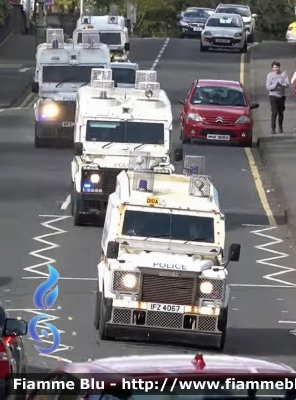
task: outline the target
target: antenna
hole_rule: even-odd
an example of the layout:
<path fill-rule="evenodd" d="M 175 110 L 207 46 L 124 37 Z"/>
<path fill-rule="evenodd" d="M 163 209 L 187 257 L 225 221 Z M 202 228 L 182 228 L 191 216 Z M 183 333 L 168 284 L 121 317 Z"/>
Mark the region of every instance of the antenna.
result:
<path fill-rule="evenodd" d="M 51 28 L 46 30 L 46 38 L 47 48 L 56 49 L 60 49 L 64 48 L 64 33 L 63 29 L 51 29 Z"/>
<path fill-rule="evenodd" d="M 82 34 L 82 42 L 83 48 L 89 48 L 87 49 L 94 48 L 100 48 L 100 38 L 99 31 L 83 31 Z"/>
<path fill-rule="evenodd" d="M 204 175 L 205 173 L 205 157 L 201 156 L 189 155 L 185 155 L 183 163 L 183 175 L 187 176 L 198 175 Z"/>

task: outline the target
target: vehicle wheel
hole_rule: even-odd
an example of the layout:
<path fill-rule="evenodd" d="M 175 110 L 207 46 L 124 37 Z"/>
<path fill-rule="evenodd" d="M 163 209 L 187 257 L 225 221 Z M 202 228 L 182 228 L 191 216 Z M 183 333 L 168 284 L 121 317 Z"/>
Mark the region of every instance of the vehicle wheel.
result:
<path fill-rule="evenodd" d="M 248 47 L 247 46 L 247 42 L 245 42 L 244 47 L 239 51 L 242 53 L 247 53 Z"/>
<path fill-rule="evenodd" d="M 175 162 L 181 161 L 183 158 L 183 150 L 180 146 L 180 148 L 175 148 L 174 151 L 174 157 L 173 157 Z"/>
<path fill-rule="evenodd" d="M 47 147 L 46 145 L 46 141 L 42 138 L 38 137 L 38 132 L 40 129 L 36 121 L 35 123 L 35 129 L 34 142 L 35 148 L 42 148 Z"/>
<path fill-rule="evenodd" d="M 217 348 L 217 350 L 222 352 L 224 350 L 226 339 L 227 329 L 228 311 L 228 307 L 224 308 L 226 309 L 222 309 L 222 313 L 220 318 L 219 319 L 218 324 L 218 328 L 222 333 L 220 343 Z"/>
<path fill-rule="evenodd" d="M 95 320 L 94 324 L 99 336 L 100 340 L 105 340 L 107 339 L 106 330 L 106 322 L 107 310 L 104 299 L 103 293 L 99 292 L 99 289 L 97 289 L 96 308 L 95 313 Z"/>
<path fill-rule="evenodd" d="M 200 51 L 203 52 L 208 51 L 208 47 L 203 46 L 201 41 L 200 43 Z"/>
<path fill-rule="evenodd" d="M 254 33 L 250 34 L 248 37 L 248 41 L 247 39 L 248 43 L 254 43 Z"/>
<path fill-rule="evenodd" d="M 189 144 L 191 141 L 191 139 L 186 136 L 183 130 L 181 132 L 181 138 L 182 144 Z"/>
<path fill-rule="evenodd" d="M 181 34 L 179 36 L 180 39 L 184 39 L 185 37 L 185 35 Z"/>
<path fill-rule="evenodd" d="M 241 145 L 245 148 L 252 148 L 252 137 L 249 141 L 241 143 L 243 144 Z"/>
<path fill-rule="evenodd" d="M 83 224 L 83 216 L 79 213 L 78 202 L 78 201 L 75 195 L 73 197 L 73 212 L 74 226 L 82 226 Z"/>

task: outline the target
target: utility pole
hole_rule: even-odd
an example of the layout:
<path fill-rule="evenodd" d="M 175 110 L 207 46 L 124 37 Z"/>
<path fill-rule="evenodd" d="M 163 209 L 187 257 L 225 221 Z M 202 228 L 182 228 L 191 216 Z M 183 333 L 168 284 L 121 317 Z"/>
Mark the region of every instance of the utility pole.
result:
<path fill-rule="evenodd" d="M 38 17 L 36 25 L 36 47 L 40 44 L 45 43 L 46 41 L 46 24 L 44 10 L 44 6 L 45 0 L 38 0 L 38 6 L 39 4 L 38 11 Z"/>

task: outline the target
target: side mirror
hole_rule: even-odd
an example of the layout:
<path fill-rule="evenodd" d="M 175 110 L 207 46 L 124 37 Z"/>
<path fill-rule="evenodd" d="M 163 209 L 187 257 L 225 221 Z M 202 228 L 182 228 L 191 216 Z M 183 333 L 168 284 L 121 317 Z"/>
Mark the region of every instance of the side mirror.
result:
<path fill-rule="evenodd" d="M 39 90 L 39 83 L 37 82 L 33 82 L 31 88 L 32 93 L 34 93 L 38 94 Z"/>
<path fill-rule="evenodd" d="M 256 14 L 252 14 L 252 18 L 257 18 L 258 15 Z"/>
<path fill-rule="evenodd" d="M 241 244 L 232 244 L 229 246 L 228 257 L 228 261 L 232 261 L 235 262 L 239 261 L 240 257 Z"/>
<path fill-rule="evenodd" d="M 119 250 L 119 243 L 114 241 L 110 241 L 109 243 L 108 241 L 107 251 L 107 255 L 106 253 L 107 258 L 112 259 L 117 259 Z"/>
<path fill-rule="evenodd" d="M 129 51 L 130 51 L 130 43 L 125 43 L 124 48 L 126 52 Z"/>
<path fill-rule="evenodd" d="M 258 103 L 255 103 L 251 104 L 251 110 L 259 108 L 259 104 Z"/>
<path fill-rule="evenodd" d="M 186 103 L 186 101 L 184 100 L 179 100 L 179 102 L 181 105 L 185 105 Z"/>
<path fill-rule="evenodd" d="M 4 337 L 11 336 L 23 336 L 27 334 L 28 328 L 28 324 L 24 320 L 20 320 L 11 318 L 6 318 L 5 321 L 4 325 L 3 334 Z"/>
<path fill-rule="evenodd" d="M 174 151 L 174 161 L 181 161 L 183 158 L 183 149 L 181 148 L 175 148 Z"/>
<path fill-rule="evenodd" d="M 74 155 L 77 156 L 82 156 L 83 154 L 83 144 L 79 142 L 75 142 L 74 145 Z"/>

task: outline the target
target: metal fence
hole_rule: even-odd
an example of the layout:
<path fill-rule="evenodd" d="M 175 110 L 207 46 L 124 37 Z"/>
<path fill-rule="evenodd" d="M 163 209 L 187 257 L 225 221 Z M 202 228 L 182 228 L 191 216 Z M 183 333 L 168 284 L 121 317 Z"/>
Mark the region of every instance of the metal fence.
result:
<path fill-rule="evenodd" d="M 4 16 L 2 23 L 0 23 L 0 42 L 3 41 L 6 36 L 11 32 L 10 25 L 11 14 L 10 12 Z"/>

